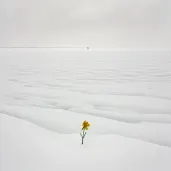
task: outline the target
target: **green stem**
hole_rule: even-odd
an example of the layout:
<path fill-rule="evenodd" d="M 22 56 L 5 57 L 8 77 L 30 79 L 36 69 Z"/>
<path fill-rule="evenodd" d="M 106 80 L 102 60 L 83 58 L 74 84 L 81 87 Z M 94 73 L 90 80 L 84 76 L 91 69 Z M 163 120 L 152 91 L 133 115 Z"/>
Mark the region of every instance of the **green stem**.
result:
<path fill-rule="evenodd" d="M 80 134 L 82 138 L 82 144 L 83 144 L 86 133 L 84 129 L 83 130 L 83 134 L 80 133 Z"/>
<path fill-rule="evenodd" d="M 83 143 L 84 138 L 82 136 L 82 145 Z"/>

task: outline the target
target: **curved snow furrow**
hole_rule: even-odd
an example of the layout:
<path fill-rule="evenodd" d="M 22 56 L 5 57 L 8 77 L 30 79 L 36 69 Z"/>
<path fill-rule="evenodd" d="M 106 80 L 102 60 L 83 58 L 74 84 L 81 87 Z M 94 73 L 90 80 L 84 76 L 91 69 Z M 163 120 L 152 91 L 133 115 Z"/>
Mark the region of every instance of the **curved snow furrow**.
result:
<path fill-rule="evenodd" d="M 138 97 L 144 97 L 155 98 L 153 99 L 158 98 L 156 99 L 170 100 L 171 102 L 171 97 L 163 96 L 159 96 L 151 94 L 139 93 L 126 93 L 112 92 L 101 90 L 100 92 L 100 89 L 98 93 L 96 88 L 96 90 L 92 90 L 84 88 L 78 87 L 77 88 L 73 86 L 69 86 L 67 87 L 66 85 L 66 87 L 62 85 L 60 85 L 62 86 L 58 85 L 59 87 L 68 89 L 69 91 L 73 92 L 77 92 L 89 94 L 97 95 L 101 94 L 100 95 L 118 96 L 123 96 Z"/>
<path fill-rule="evenodd" d="M 163 146 L 171 148 L 171 141 L 167 142 L 168 141 L 162 141 L 158 139 L 150 138 L 151 137 L 146 138 L 146 137 L 144 138 L 139 135 L 132 135 L 128 135 L 128 133 L 117 130 L 112 130 L 114 131 L 105 130 L 107 131 L 102 131 L 97 134 L 101 135 L 110 135 L 112 134 L 122 136 L 126 138 L 132 138 L 137 139 L 142 141 L 147 142 L 154 144 L 156 144 L 160 146 Z M 12 117 L 13 117 L 27 121 L 38 126 L 48 130 L 52 131 L 56 133 L 63 134 L 74 134 L 77 132 L 71 132 L 65 131 L 59 127 L 59 129 L 53 127 L 53 125 L 50 126 L 45 124 L 45 121 L 44 123 L 40 123 L 40 121 L 36 120 L 21 116 L 22 115 L 15 114 L 11 114 L 7 112 L 0 111 L 0 114 L 4 114 L 9 116 Z M 91 132 L 90 135 L 92 134 Z M 94 133 L 96 134 L 98 133 Z"/>
<path fill-rule="evenodd" d="M 81 126 L 82 121 L 86 119 L 91 123 L 91 127 L 88 134 L 117 134 L 123 136 L 135 138 L 153 143 L 164 146 L 168 146 L 171 147 L 171 137 L 167 135 L 171 132 L 171 124 L 162 124 L 152 123 L 154 124 L 146 123 L 141 123 L 137 124 L 127 123 L 118 122 L 114 120 L 103 118 L 97 116 L 85 115 L 82 113 L 78 113 L 62 110 L 47 109 L 43 109 L 31 106 L 20 107 L 16 106 L 4 106 L 3 108 L 1 107 L 0 113 L 2 113 L 23 119 L 31 122 L 37 125 L 56 132 L 58 133 L 67 134 L 79 133 Z"/>
<path fill-rule="evenodd" d="M 132 171 L 162 171 L 160 170 L 170 171 L 170 166 L 171 148 L 164 147 L 145 142 L 139 140 L 116 135 L 112 135 L 88 136 L 86 137 L 84 146 L 80 145 L 80 138 L 78 134 L 68 135 L 61 135 L 45 130 L 25 121 L 4 115 L 0 115 L 0 127 L 1 125 L 0 133 L 1 137 L 0 146 L 0 162 L 1 170 L 5 171 L 9 170 L 18 171 L 28 170 L 33 171 L 45 171 L 49 170 L 54 171 L 58 170 L 63 171 L 73 170 L 92 171 L 96 170 L 101 171 L 107 170 L 110 171 L 116 170 L 117 171 L 123 171 L 127 170 Z"/>
<path fill-rule="evenodd" d="M 103 99 L 100 95 L 98 99 L 93 99 L 94 96 L 90 96 L 92 97 L 91 99 L 86 97 L 85 94 L 81 95 L 82 99 L 75 96 L 74 101 L 69 97 L 71 96 L 66 97 L 61 96 L 67 92 L 62 92 L 62 94 L 57 96 L 56 95 L 52 96 L 50 94 L 46 96 L 42 94 L 41 96 L 37 95 L 23 94 L 19 95 L 11 96 L 10 97 L 13 102 L 12 104 L 8 102 L 9 106 L 10 104 L 15 105 L 34 106 L 42 108 L 61 110 L 65 110 L 74 112 L 87 114 L 110 119 L 116 120 L 121 122 L 132 123 L 146 122 L 167 123 L 171 123 L 171 115 L 170 109 L 164 109 L 165 106 L 168 107 L 169 103 L 165 103 L 168 101 L 160 101 L 164 103 L 162 103 L 155 108 L 155 105 L 151 106 L 149 102 L 148 106 L 147 107 L 145 103 L 144 106 L 141 100 L 140 103 L 142 105 L 128 104 L 123 104 L 122 99 L 126 101 L 126 97 L 120 98 L 120 103 L 119 100 L 119 96 L 114 98 L 109 98 L 103 101 L 104 100 L 99 100 L 100 98 Z M 114 102 L 116 98 L 118 101 Z M 72 98 L 72 92 L 70 92 Z M 136 104 L 138 102 L 138 98 L 137 100 Z M 112 101 L 113 99 L 114 103 Z"/>
<path fill-rule="evenodd" d="M 105 110 L 100 109 L 102 110 L 89 109 L 87 110 L 83 108 L 82 109 L 76 108 L 67 108 L 67 110 L 74 112 L 86 114 L 98 117 L 101 117 L 106 119 L 110 119 L 121 122 L 128 123 L 139 123 L 143 122 L 154 123 L 162 123 L 171 124 L 171 115 L 163 113 L 163 114 L 151 114 L 142 115 L 137 113 L 136 115 L 135 112 L 131 112 L 130 110 L 127 110 L 127 112 L 123 112 L 122 110 L 119 111 L 116 107 L 116 112 L 115 110 L 111 111 Z M 66 110 L 65 108 L 64 110 Z"/>
<path fill-rule="evenodd" d="M 129 96 L 142 97 L 146 97 L 155 98 L 167 100 L 171 100 L 171 97 L 163 96 L 159 96 L 151 94 L 139 93 L 122 93 L 112 92 L 114 93 L 111 92 L 106 94 L 111 95 L 125 96 Z"/>
<path fill-rule="evenodd" d="M 170 100 L 149 97 L 131 96 L 124 96 L 114 95 L 100 94 L 100 91 L 98 95 L 93 94 L 83 93 L 79 91 L 75 92 L 67 90 L 59 89 L 54 90 L 50 89 L 44 89 L 40 88 L 35 91 L 36 90 L 32 88 L 28 88 L 30 89 L 26 89 L 27 93 L 21 93 L 21 96 L 26 96 L 28 100 L 26 101 L 33 101 L 38 104 L 42 102 L 48 103 L 50 102 L 48 98 L 49 97 L 59 97 L 56 101 L 52 101 L 52 104 L 56 104 L 55 103 L 73 107 L 81 105 L 87 105 L 100 106 L 105 107 L 103 106 L 109 107 L 107 106 L 112 107 L 121 109 L 121 108 L 136 112 L 145 114 L 146 113 L 162 114 L 163 113 L 167 114 L 171 114 L 171 104 Z M 34 93 L 34 91 L 35 95 L 30 95 Z M 30 92 L 31 94 L 29 94 L 29 90 Z"/>

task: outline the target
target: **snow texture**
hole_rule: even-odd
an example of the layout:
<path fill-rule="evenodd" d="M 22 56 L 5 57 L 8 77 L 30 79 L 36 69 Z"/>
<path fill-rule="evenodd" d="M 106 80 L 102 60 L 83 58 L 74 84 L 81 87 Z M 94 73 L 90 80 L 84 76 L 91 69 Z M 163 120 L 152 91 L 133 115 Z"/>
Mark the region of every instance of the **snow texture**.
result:
<path fill-rule="evenodd" d="M 170 89 L 171 85 L 171 51 L 116 51 L 73 49 L 32 49 L 0 49 L 0 139 L 0 171 L 30 171 L 59 170 L 63 171 L 68 170 L 93 170 L 140 171 L 171 171 L 171 166 L 170 162 L 171 154 L 171 93 Z M 81 124 L 85 120 L 89 121 L 91 126 L 85 138 L 85 142 L 83 146 L 81 144 L 80 130 Z"/>

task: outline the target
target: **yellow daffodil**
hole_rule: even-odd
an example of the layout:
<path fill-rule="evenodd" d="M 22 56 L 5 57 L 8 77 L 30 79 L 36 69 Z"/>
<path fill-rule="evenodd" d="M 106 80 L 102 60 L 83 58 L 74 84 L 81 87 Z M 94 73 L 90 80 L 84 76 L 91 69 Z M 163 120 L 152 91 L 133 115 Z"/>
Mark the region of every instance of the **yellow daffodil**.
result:
<path fill-rule="evenodd" d="M 82 123 L 82 130 L 88 130 L 89 126 L 90 126 L 89 122 L 85 121 Z"/>

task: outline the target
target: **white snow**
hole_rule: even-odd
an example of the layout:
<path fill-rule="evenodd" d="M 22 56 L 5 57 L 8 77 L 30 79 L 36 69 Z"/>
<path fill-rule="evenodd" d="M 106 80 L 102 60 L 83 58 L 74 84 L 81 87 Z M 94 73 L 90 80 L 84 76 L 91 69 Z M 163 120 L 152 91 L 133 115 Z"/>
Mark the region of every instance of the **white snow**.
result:
<path fill-rule="evenodd" d="M 77 50 L 55 49 L 0 49 L 0 156 L 0 171 L 20 171 L 67 170 L 94 170 L 141 171 L 171 171 L 171 166 L 170 161 L 171 153 L 171 51 L 108 51 L 76 49 Z M 85 142 L 83 146 L 81 144 L 80 130 L 81 124 L 85 120 L 89 121 L 91 126 L 85 138 Z"/>

